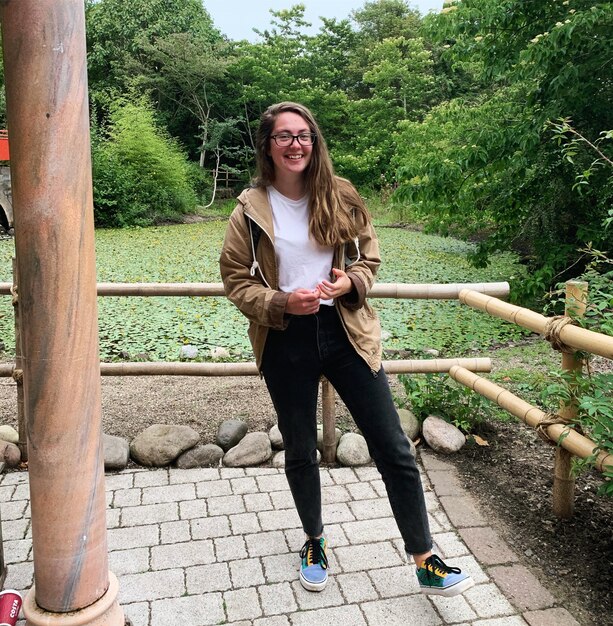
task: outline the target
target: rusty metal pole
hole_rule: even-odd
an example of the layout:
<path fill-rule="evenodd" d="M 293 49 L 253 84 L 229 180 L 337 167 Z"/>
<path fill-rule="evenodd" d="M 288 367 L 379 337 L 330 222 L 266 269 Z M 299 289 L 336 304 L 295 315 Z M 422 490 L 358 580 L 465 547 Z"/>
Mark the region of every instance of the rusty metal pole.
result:
<path fill-rule="evenodd" d="M 24 392 L 28 442 L 34 576 L 35 584 L 23 603 L 27 626 L 68 625 L 124 626 L 125 618 L 117 601 L 118 581 L 108 570 L 103 450 L 101 436 L 101 416 L 93 214 L 87 88 L 84 5 L 82 0 L 4 0 L 0 1 L 8 124 L 10 128 L 16 252 L 18 270 Z"/>
<path fill-rule="evenodd" d="M 571 518 L 574 511 L 574 502 L 575 480 L 572 474 L 572 454 L 559 445 L 555 452 L 552 511 L 558 518 Z M 583 316 L 586 309 L 588 283 L 581 281 L 567 281 L 566 286 L 566 292 L 565 315 L 574 318 Z M 584 361 L 574 352 L 562 352 L 562 369 L 566 372 L 581 372 Z M 561 406 L 559 410 L 560 416 L 567 422 L 572 422 L 577 414 L 577 405 L 573 394 L 569 403 Z"/>

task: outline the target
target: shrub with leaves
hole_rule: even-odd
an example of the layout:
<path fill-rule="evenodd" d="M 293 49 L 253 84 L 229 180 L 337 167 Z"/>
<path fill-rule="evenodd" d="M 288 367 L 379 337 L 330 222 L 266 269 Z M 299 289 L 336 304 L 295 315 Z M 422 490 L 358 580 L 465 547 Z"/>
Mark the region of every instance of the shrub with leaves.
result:
<path fill-rule="evenodd" d="M 414 375 L 402 374 L 398 377 L 404 388 L 406 396 L 397 400 L 400 406 L 408 406 L 420 422 L 426 419 L 429 415 L 434 414 L 453 424 L 465 432 L 469 433 L 477 423 L 481 422 L 488 417 L 489 401 L 471 390 L 456 383 L 446 374 L 436 374 Z"/>
<path fill-rule="evenodd" d="M 559 400 L 568 403 L 575 399 L 577 410 L 576 423 L 596 445 L 593 455 L 587 460 L 587 464 L 593 464 L 599 453 L 603 451 L 613 454 L 613 370 L 592 371 L 590 364 L 593 356 L 584 353 L 587 366 L 584 372 L 575 373 L 561 372 L 553 372 L 554 382 L 545 388 L 542 398 L 550 403 Z M 582 251 L 592 259 L 581 278 L 589 284 L 587 308 L 584 316 L 578 319 L 577 323 L 591 330 L 613 336 L 613 261 L 604 253 L 589 248 Z M 604 471 L 606 481 L 599 491 L 606 495 L 613 498 L 613 470 Z M 551 296 L 554 303 L 559 302 L 562 293 L 562 288 Z M 576 467 L 581 468 L 584 463 L 578 463 Z"/>
<path fill-rule="evenodd" d="M 193 209 L 196 203 L 196 195 L 193 188 L 193 175 L 188 162 L 179 145 L 167 133 L 157 126 L 152 108 L 144 98 L 134 102 L 123 99 L 113 105 L 108 128 L 94 132 L 92 144 L 93 164 L 94 204 L 96 224 L 100 226 L 113 227 L 135 225 L 147 225 L 174 218 Z"/>

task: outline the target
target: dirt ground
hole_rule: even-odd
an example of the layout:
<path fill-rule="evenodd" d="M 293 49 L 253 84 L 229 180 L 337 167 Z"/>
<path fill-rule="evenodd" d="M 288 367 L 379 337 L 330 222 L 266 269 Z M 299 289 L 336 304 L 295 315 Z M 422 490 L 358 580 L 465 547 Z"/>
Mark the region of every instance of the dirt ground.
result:
<path fill-rule="evenodd" d="M 609 624 L 613 613 L 613 598 L 611 592 L 611 576 L 613 572 L 613 501 L 596 496 L 595 492 L 601 480 L 596 472 L 588 472 L 577 479 L 575 516 L 569 520 L 558 520 L 551 511 L 552 473 L 554 448 L 540 441 L 533 431 L 517 421 L 481 426 L 478 433 L 489 442 L 488 448 L 468 444 L 459 454 L 446 458 L 455 463 L 468 490 L 478 499 L 489 519 L 522 560 L 584 626 Z M 103 428 L 106 433 L 131 439 L 149 425 L 156 423 L 187 424 L 199 432 L 203 442 L 214 442 L 219 422 L 229 418 L 240 418 L 248 423 L 250 430 L 267 430 L 275 423 L 275 415 L 263 382 L 258 378 L 138 377 L 105 377 L 102 382 Z M 0 424 L 16 424 L 16 387 L 9 378 L 0 381 Z M 344 429 L 349 427 L 347 411 L 337 402 L 337 421 Z"/>

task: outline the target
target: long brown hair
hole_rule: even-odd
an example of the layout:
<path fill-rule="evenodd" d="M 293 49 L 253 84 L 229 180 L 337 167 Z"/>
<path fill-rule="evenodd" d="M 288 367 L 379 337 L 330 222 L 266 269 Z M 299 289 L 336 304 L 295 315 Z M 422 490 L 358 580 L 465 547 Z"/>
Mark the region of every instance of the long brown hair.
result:
<path fill-rule="evenodd" d="M 256 137 L 256 155 L 257 169 L 256 186 L 264 187 L 273 184 L 275 180 L 275 170 L 273 161 L 269 153 L 270 139 L 277 118 L 281 113 L 289 112 L 297 114 L 303 118 L 316 138 L 313 144 L 310 162 L 305 171 L 305 185 L 310 198 L 309 215 L 309 230 L 314 239 L 322 245 L 336 246 L 354 239 L 357 235 L 354 212 L 360 212 L 364 219 L 368 219 L 368 212 L 362 199 L 349 181 L 335 176 L 333 167 L 325 140 L 314 117 L 308 108 L 303 105 L 292 102 L 282 102 L 270 106 L 262 115 Z"/>

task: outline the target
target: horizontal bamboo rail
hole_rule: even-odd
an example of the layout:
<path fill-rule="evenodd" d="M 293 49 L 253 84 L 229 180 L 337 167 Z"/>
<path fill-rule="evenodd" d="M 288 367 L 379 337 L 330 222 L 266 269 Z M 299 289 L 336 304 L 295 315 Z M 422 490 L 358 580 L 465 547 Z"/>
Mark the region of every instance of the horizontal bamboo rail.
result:
<path fill-rule="evenodd" d="M 459 300 L 470 307 L 482 310 L 495 317 L 500 318 L 541 334 L 546 332 L 551 319 L 525 308 L 510 304 L 493 297 L 472 290 L 462 289 L 459 294 Z M 567 345 L 575 349 L 590 352 L 609 359 L 613 359 L 613 337 L 612 337 L 569 324 L 560 329 L 559 338 Z"/>
<path fill-rule="evenodd" d="M 536 428 L 546 415 L 543 411 L 531 405 L 517 396 L 492 382 L 473 373 L 466 369 L 459 366 L 451 366 L 449 373 L 450 377 L 479 394 L 489 399 L 530 426 Z M 595 443 L 586 437 L 580 434 L 567 425 L 563 424 L 552 424 L 542 428 L 548 438 L 561 446 L 576 456 L 583 459 L 591 457 L 597 447 Z M 596 456 L 595 467 L 601 471 L 608 469 L 613 469 L 613 456 L 603 451 Z"/>
<path fill-rule="evenodd" d="M 256 376 L 260 375 L 254 362 L 232 363 L 197 363 L 175 362 L 129 362 L 107 363 L 101 362 L 100 367 L 101 376 L 155 376 L 159 375 L 170 376 Z M 383 362 L 383 367 L 387 374 L 408 373 L 447 373 L 452 366 L 458 365 L 472 371 L 485 372 L 491 372 L 491 358 L 458 358 L 452 359 L 392 360 Z M 0 364 L 0 377 L 12 377 L 16 366 L 10 364 Z"/>
<path fill-rule="evenodd" d="M 471 283 L 425 284 L 383 283 L 374 285 L 368 295 L 373 298 L 424 299 L 457 299 L 463 289 L 469 289 L 476 292 L 498 297 L 507 297 L 510 290 L 509 283 L 505 282 L 497 283 Z M 114 283 L 102 282 L 97 285 L 99 296 L 225 296 L 222 283 Z M 0 283 L 0 295 L 11 295 L 12 283 Z"/>

